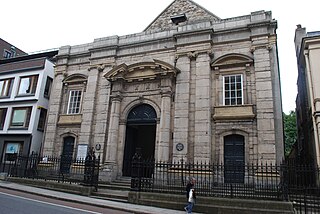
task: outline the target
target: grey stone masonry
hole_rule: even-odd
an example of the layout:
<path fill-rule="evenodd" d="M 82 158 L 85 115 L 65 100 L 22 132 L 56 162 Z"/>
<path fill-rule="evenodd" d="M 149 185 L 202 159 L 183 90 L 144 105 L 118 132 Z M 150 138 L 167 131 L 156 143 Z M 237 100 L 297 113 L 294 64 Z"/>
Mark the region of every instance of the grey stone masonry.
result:
<path fill-rule="evenodd" d="M 194 2 L 189 0 L 176 0 L 165 9 L 143 32 L 129 35 L 98 38 L 91 43 L 73 46 L 65 46 L 60 48 L 55 69 L 55 78 L 53 84 L 51 105 L 48 114 L 48 121 L 43 152 L 48 155 L 61 155 L 68 147 L 75 158 L 81 152 L 79 145 L 87 145 L 94 148 L 102 163 L 100 180 L 109 181 L 123 175 L 130 175 L 128 165 L 134 154 L 140 151 L 143 155 L 158 161 L 193 161 L 223 163 L 233 161 L 243 161 L 243 163 L 278 162 L 283 158 L 283 137 L 281 96 L 276 41 L 277 22 L 271 17 L 271 12 L 259 11 L 243 16 L 226 19 L 221 19 Z M 70 114 L 70 94 L 72 90 L 81 91 L 81 97 L 74 101 L 76 111 Z M 176 25 L 172 22 L 171 17 L 184 13 L 187 19 Z M 73 143 L 65 148 L 69 139 L 73 139 Z"/>

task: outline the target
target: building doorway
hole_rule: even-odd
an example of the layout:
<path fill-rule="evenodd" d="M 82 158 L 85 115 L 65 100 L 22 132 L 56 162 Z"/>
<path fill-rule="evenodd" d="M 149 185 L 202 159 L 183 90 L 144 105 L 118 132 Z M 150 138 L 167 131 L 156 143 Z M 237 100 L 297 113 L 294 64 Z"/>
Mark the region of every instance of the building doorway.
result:
<path fill-rule="evenodd" d="M 70 136 L 64 138 L 63 149 L 61 157 L 61 160 L 60 169 L 62 173 L 69 173 L 71 164 L 72 164 L 73 153 L 74 147 L 75 138 Z"/>
<path fill-rule="evenodd" d="M 126 133 L 124 153 L 122 173 L 123 176 L 131 176 L 131 170 L 132 158 L 136 152 L 141 154 L 142 159 L 154 159 L 155 148 L 156 126 L 156 113 L 152 106 L 146 104 L 142 104 L 133 108 L 128 115 L 126 129 Z"/>
<path fill-rule="evenodd" d="M 224 179 L 225 183 L 244 183 L 245 165 L 245 158 L 244 153 L 245 155 L 244 140 L 244 136 L 235 134 L 231 135 L 229 135 L 224 137 Z"/>

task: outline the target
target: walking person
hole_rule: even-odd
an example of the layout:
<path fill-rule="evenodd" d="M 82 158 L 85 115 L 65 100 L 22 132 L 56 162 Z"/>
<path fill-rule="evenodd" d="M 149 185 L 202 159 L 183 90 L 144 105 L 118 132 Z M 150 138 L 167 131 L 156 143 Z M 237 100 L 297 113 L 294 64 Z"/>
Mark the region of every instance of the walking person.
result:
<path fill-rule="evenodd" d="M 188 200 L 186 201 L 188 202 L 186 206 L 184 208 L 188 214 L 191 214 L 196 200 L 196 195 L 194 186 L 196 182 L 196 179 L 193 177 L 191 177 L 189 182 L 186 187 L 186 196 Z"/>

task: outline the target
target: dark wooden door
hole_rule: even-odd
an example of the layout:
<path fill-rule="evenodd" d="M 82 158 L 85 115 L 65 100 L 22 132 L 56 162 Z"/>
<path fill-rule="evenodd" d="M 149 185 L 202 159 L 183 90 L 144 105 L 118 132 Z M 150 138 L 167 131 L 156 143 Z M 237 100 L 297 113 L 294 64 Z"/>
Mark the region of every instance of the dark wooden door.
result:
<path fill-rule="evenodd" d="M 156 126 L 156 113 L 152 106 L 145 104 L 137 106 L 131 110 L 127 118 L 126 135 L 124 153 L 122 173 L 123 176 L 131 176 L 131 172 L 132 158 L 138 150 L 142 159 L 153 159 L 154 157 L 155 146 Z"/>
<path fill-rule="evenodd" d="M 123 176 L 131 176 L 131 170 L 132 158 L 134 154 L 136 149 L 137 135 L 137 129 L 135 126 L 131 125 L 127 125 L 126 134 L 126 138 L 124 151 L 123 170 Z"/>
<path fill-rule="evenodd" d="M 65 139 L 64 137 L 63 151 L 61 157 L 60 169 L 61 173 L 69 173 L 71 164 L 72 162 L 74 146 L 74 141 L 75 141 L 74 137 L 66 137 Z"/>
<path fill-rule="evenodd" d="M 244 153 L 245 155 L 244 146 L 244 137 L 240 135 L 230 135 L 225 137 L 224 138 L 224 181 L 227 183 L 244 183 L 244 178 L 245 168 L 244 163 L 245 165 L 245 159 Z"/>

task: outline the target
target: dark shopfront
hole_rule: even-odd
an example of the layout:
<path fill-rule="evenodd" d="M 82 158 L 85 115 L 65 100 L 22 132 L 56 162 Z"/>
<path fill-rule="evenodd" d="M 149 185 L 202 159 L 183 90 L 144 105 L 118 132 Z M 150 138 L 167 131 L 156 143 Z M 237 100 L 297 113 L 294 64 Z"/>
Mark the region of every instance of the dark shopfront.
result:
<path fill-rule="evenodd" d="M 8 167 L 7 163 L 8 164 L 16 158 L 17 154 L 28 155 L 29 153 L 32 136 L 31 134 L 1 134 L 0 137 L 0 171 L 5 173 Z"/>

